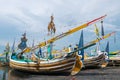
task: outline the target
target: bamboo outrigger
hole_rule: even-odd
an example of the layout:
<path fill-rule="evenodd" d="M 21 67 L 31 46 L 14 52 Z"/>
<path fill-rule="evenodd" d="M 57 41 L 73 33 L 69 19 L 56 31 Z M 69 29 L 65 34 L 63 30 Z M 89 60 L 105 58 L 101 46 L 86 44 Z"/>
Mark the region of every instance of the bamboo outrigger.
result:
<path fill-rule="evenodd" d="M 72 71 L 73 67 L 75 64 L 76 60 L 76 56 L 72 55 L 70 56 L 66 57 L 68 56 L 62 58 L 51 60 L 46 61 L 48 60 L 46 60 L 42 61 L 42 60 L 34 62 L 30 60 L 26 60 L 16 59 L 18 60 L 14 59 L 10 59 L 10 66 L 15 69 L 26 71 L 32 72 L 45 73 L 54 73 L 59 72 L 57 73 L 62 72 L 69 72 L 70 73 Z"/>

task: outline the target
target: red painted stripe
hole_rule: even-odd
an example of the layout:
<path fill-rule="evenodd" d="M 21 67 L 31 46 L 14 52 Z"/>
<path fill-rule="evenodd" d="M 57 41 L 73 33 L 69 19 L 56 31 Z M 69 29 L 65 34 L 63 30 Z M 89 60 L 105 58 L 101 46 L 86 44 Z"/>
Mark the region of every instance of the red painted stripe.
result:
<path fill-rule="evenodd" d="M 102 19 L 108 15 L 103 15 L 105 16 L 102 16 L 89 22 L 87 23 L 88 27 L 89 25 L 94 23 L 95 22 L 100 20 L 101 19 Z"/>

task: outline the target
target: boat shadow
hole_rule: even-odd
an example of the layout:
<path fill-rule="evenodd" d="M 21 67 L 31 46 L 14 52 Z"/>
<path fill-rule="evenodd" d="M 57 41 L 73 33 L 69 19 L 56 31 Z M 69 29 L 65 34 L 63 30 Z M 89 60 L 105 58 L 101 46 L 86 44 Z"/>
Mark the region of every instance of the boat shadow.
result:
<path fill-rule="evenodd" d="M 114 73 L 109 71 L 109 70 L 113 71 L 115 69 L 119 69 L 119 67 L 117 66 L 113 66 L 111 67 L 99 68 L 100 67 L 96 68 L 92 67 L 94 68 L 90 67 L 91 68 L 85 68 L 81 70 L 82 71 L 78 73 L 77 76 L 97 76 L 101 75 L 101 76 L 113 74 L 111 75 L 118 75 L 118 73 L 116 73 L 112 74 Z"/>
<path fill-rule="evenodd" d="M 56 79 L 57 80 L 57 79 L 62 80 L 64 80 L 68 78 L 69 79 L 70 74 L 68 73 L 48 73 L 50 74 L 46 73 L 34 73 L 28 72 L 30 73 L 21 71 L 10 69 L 12 70 L 9 70 L 8 76 L 8 80 L 25 80 L 23 79 L 32 80 L 36 80 L 40 79 L 47 80 L 52 80 Z"/>
<path fill-rule="evenodd" d="M 71 74 L 66 72 L 62 73 L 57 73 L 59 72 L 55 73 L 40 73 L 28 72 L 21 71 L 17 70 L 11 69 L 10 74 L 14 76 L 25 77 L 27 77 L 24 75 L 28 75 L 26 76 L 28 77 L 32 75 L 36 75 L 37 77 L 37 75 L 42 76 L 49 76 L 47 75 L 52 76 L 69 76 Z"/>

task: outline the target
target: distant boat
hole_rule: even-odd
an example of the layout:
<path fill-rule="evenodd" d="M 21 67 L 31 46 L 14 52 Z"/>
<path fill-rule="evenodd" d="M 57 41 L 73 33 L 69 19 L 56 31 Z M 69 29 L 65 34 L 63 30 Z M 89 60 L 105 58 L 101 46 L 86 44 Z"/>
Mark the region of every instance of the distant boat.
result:
<path fill-rule="evenodd" d="M 0 67 L 3 66 L 1 67 L 5 66 L 9 66 L 9 62 L 6 62 L 5 57 L 0 57 Z"/>
<path fill-rule="evenodd" d="M 110 51 L 109 56 L 109 61 L 108 66 L 120 66 L 120 51 L 119 50 L 111 53 Z"/>
<path fill-rule="evenodd" d="M 0 54 L 0 66 L 9 66 L 9 59 L 10 47 L 8 42 L 3 53 Z"/>
<path fill-rule="evenodd" d="M 109 55 L 116 55 L 120 53 L 120 50 L 115 51 L 111 52 L 110 51 Z"/>
<path fill-rule="evenodd" d="M 84 67 L 86 68 L 91 67 L 106 67 L 107 66 L 106 55 L 105 56 L 106 52 L 102 52 L 97 49 L 96 54 L 95 52 L 96 56 L 91 56 L 85 57 L 84 50 L 85 49 L 81 49 L 81 52 L 77 53 L 82 56 L 83 66 Z M 81 33 L 79 44 L 78 48 L 79 47 L 80 48 L 85 47 L 83 44 L 84 40 L 83 42 L 83 30 Z M 98 39 L 106 39 L 104 38 L 99 38 L 95 40 L 88 43 L 90 44 L 87 45 L 95 44 L 100 40 Z M 107 35 L 103 36 L 104 37 Z M 90 47 L 89 45 L 88 47 Z M 109 37 L 109 36 L 108 35 L 108 37 Z M 106 38 L 107 38 L 107 37 L 106 36 Z M 97 42 L 97 40 L 98 40 L 98 41 Z M 92 46 L 93 46 L 94 45 L 92 45 Z"/>
<path fill-rule="evenodd" d="M 100 54 L 95 56 L 87 57 L 85 58 L 83 62 L 84 66 L 82 67 L 86 68 L 99 67 L 101 67 L 102 68 L 107 66 L 108 62 L 106 61 L 106 57 L 105 52 L 100 52 Z M 96 52 L 96 54 L 97 54 L 97 53 Z"/>
<path fill-rule="evenodd" d="M 98 67 L 102 67 L 104 61 L 105 64 L 105 55 L 103 54 L 93 57 L 90 57 L 86 58 L 83 62 L 84 66 L 82 67 L 87 68 Z M 105 65 L 105 67 L 106 67 L 106 66 Z"/>
<path fill-rule="evenodd" d="M 109 58 L 109 62 L 108 66 L 120 66 L 120 54 L 115 54 L 117 55 L 110 55 Z"/>
<path fill-rule="evenodd" d="M 120 66 L 120 51 L 118 50 L 119 51 L 109 52 L 109 43 L 108 41 L 106 48 L 106 50 L 108 54 L 108 66 Z"/>

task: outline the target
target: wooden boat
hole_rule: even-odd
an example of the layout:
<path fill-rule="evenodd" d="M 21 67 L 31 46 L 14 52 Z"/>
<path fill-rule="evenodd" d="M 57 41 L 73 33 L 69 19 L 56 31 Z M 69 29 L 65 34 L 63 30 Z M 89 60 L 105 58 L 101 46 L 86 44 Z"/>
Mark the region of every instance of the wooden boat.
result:
<path fill-rule="evenodd" d="M 102 40 L 109 37 L 115 33 L 115 32 L 110 33 L 104 36 L 102 36 L 102 37 L 92 41 L 84 45 L 83 44 L 83 33 L 82 31 L 80 38 L 79 45 L 81 45 L 77 47 L 82 47 L 81 50 L 80 56 L 84 57 L 83 58 L 82 60 L 83 62 L 83 66 L 84 68 L 93 67 L 99 67 L 103 68 L 107 66 L 108 62 L 107 59 L 108 61 L 108 57 L 107 52 L 102 52 L 97 49 L 97 51 L 95 51 L 94 55 L 93 55 L 86 57 L 86 54 L 85 56 L 84 51 L 81 51 L 89 47 L 94 45 L 98 42 L 100 41 L 98 40 Z M 78 53 L 79 55 L 79 52 Z"/>
<path fill-rule="evenodd" d="M 109 55 L 109 61 L 108 66 L 120 66 L 120 54 L 115 54 L 117 55 Z"/>
<path fill-rule="evenodd" d="M 112 52 L 110 52 L 109 55 L 115 55 L 120 53 L 120 50 Z"/>
<path fill-rule="evenodd" d="M 97 56 L 88 57 L 84 59 L 83 63 L 83 67 L 86 68 L 99 67 L 104 68 L 102 67 L 106 67 L 108 62 L 106 60 L 106 55 L 103 53 Z"/>
<path fill-rule="evenodd" d="M 8 42 L 3 53 L 0 54 L 0 66 L 9 66 L 9 55 L 10 49 L 9 44 Z"/>
<path fill-rule="evenodd" d="M 109 63 L 108 63 L 108 66 L 120 66 L 120 51 L 115 51 L 115 52 L 112 52 L 112 55 L 111 52 L 109 53 L 109 44 L 108 43 L 106 48 L 108 53 L 110 54 L 108 55 L 108 58 L 109 58 Z M 109 43 L 109 42 L 108 42 Z"/>
<path fill-rule="evenodd" d="M 5 57 L 0 57 L 0 67 L 7 66 L 9 66 L 9 62 L 8 60 L 7 62 Z"/>
<path fill-rule="evenodd" d="M 41 60 L 39 59 L 38 61 L 34 61 L 26 59 L 14 59 L 10 58 L 10 67 L 12 67 L 14 69 L 22 71 L 34 72 L 41 73 L 62 73 L 60 72 L 65 73 L 63 72 L 71 73 L 73 75 L 79 72 L 80 71 L 76 72 L 74 71 L 78 68 L 75 66 L 77 63 L 77 58 L 80 62 L 80 59 L 78 58 L 73 54 L 62 58 L 50 60 Z M 78 66 L 79 68 L 77 69 L 80 69 L 82 65 L 82 63 Z"/>
<path fill-rule="evenodd" d="M 85 54 L 84 56 L 84 60 L 82 60 L 83 62 L 83 66 L 84 68 L 93 67 L 99 67 L 103 68 L 107 66 L 108 62 L 108 57 L 107 52 L 96 51 L 98 52 L 94 53 L 95 54 L 96 54 L 96 55 L 92 56 L 87 56 L 87 58 Z M 100 38 L 97 39 L 90 42 L 86 44 L 81 48 L 79 50 L 85 49 L 94 45 L 100 40 L 101 40 L 105 39 L 113 35 L 114 33 L 115 35 L 115 32 L 111 32 L 111 33 L 105 35 Z M 67 48 L 65 51 L 68 52 Z M 101 55 L 97 55 L 98 54 L 99 54 Z M 80 54 L 80 56 L 81 56 L 81 55 Z"/>
<path fill-rule="evenodd" d="M 9 63 L 11 68 L 22 71 L 30 72 L 35 73 L 66 73 L 64 72 L 68 73 L 72 73 L 70 74 L 73 75 L 77 74 L 80 70 L 82 66 L 82 61 L 80 64 L 80 60 L 79 56 L 75 55 L 75 53 L 76 51 L 71 52 L 69 53 L 65 53 L 68 54 L 59 58 L 49 58 L 49 55 L 47 59 L 38 57 L 33 53 L 34 57 L 31 56 L 31 59 L 26 56 L 23 57 L 23 55 L 20 55 L 24 53 L 20 53 L 16 54 L 13 50 L 11 57 L 10 56 L 10 61 Z M 26 37 L 26 35 L 25 35 L 21 38 L 21 42 L 27 40 Z M 23 48 L 21 47 L 25 45 L 21 44 L 23 45 L 19 44 L 19 46 L 22 50 Z M 26 46 L 26 42 L 24 42 L 25 44 Z"/>
<path fill-rule="evenodd" d="M 55 73 L 68 72 L 72 74 L 70 75 L 74 75 L 77 74 L 80 70 L 82 66 L 82 63 L 80 59 L 82 59 L 79 56 L 75 55 L 77 50 L 75 51 L 74 51 L 69 54 L 69 53 L 64 57 L 59 58 L 55 59 L 54 58 L 49 60 L 43 60 L 39 58 L 38 59 L 37 61 L 34 61 L 26 59 L 19 59 L 15 58 L 15 59 L 11 56 L 10 60 L 10 64 L 9 62 L 11 68 L 19 70 L 32 72 L 45 73 Z M 37 45 L 31 48 L 32 47 L 27 47 L 27 49 L 25 45 L 25 47 L 20 45 L 17 47 L 21 48 L 22 52 L 20 52 L 20 54 L 27 53 L 31 51 L 31 50 L 35 50 L 39 48 L 41 48 L 47 45 L 47 44 L 51 44 L 57 40 L 62 38 L 75 32 L 79 31 L 79 30 L 84 28 L 94 23 L 99 21 L 105 17 L 107 15 L 103 15 L 105 16 L 102 16 L 86 23 L 67 31 L 68 32 L 63 33 L 48 40 L 40 43 Z M 25 44 L 27 40 L 26 38 L 25 40 L 25 36 L 24 34 L 23 38 L 20 39 L 24 41 Z M 25 48 L 22 48 L 23 47 Z"/>

